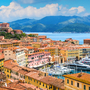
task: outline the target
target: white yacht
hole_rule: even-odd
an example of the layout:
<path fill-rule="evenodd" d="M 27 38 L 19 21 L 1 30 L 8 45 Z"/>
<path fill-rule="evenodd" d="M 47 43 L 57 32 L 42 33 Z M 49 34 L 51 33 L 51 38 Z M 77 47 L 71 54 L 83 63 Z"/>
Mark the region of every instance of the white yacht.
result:
<path fill-rule="evenodd" d="M 82 60 L 80 60 L 76 62 L 81 63 L 85 64 L 90 65 L 90 56 L 85 56 L 87 57 L 80 59 Z"/>
<path fill-rule="evenodd" d="M 79 62 L 75 62 L 77 63 L 68 64 L 67 67 L 68 65 L 71 69 L 82 70 L 90 70 L 90 66 Z"/>
<path fill-rule="evenodd" d="M 70 73 L 75 70 L 73 69 L 69 69 L 69 68 L 57 65 L 53 66 L 51 69 L 50 67 L 42 69 L 42 71 L 46 71 L 48 74 L 53 75 L 61 75 L 65 74 Z"/>

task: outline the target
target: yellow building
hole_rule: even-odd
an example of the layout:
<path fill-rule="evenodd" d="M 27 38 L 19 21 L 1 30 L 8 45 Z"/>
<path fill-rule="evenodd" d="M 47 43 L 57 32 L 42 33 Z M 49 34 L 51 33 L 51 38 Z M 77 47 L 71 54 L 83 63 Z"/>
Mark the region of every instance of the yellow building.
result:
<path fill-rule="evenodd" d="M 11 70 L 7 68 L 4 67 L 4 73 L 6 74 L 6 78 L 9 78 L 10 80 L 11 74 Z"/>
<path fill-rule="evenodd" d="M 5 48 L 12 47 L 14 45 L 10 42 L 0 42 L 0 46 L 1 48 Z"/>
<path fill-rule="evenodd" d="M 4 55 L 0 55 L 0 71 L 3 71 L 4 67 L 3 69 L 4 65 Z"/>
<path fill-rule="evenodd" d="M 56 41 L 49 41 L 48 43 L 50 46 L 55 45 L 56 45 Z"/>
<path fill-rule="evenodd" d="M 41 76 L 36 73 L 33 72 L 31 73 L 26 74 L 25 81 L 27 83 L 32 84 L 38 87 L 43 89 L 54 90 L 64 90 L 64 81 L 62 79 L 58 79 L 54 77 L 48 76 L 42 76 L 41 74 Z"/>
<path fill-rule="evenodd" d="M 75 43 L 73 44 L 79 45 L 79 41 L 77 40 L 73 40 L 71 41 Z"/>
<path fill-rule="evenodd" d="M 41 42 L 32 42 L 31 45 L 32 43 L 32 47 L 36 48 L 40 48 L 41 46 Z"/>
<path fill-rule="evenodd" d="M 82 58 L 84 58 L 86 55 L 90 55 L 90 47 L 78 47 L 79 51 L 79 59 Z"/>
<path fill-rule="evenodd" d="M 66 75 L 62 75 L 65 77 L 65 82 L 64 87 L 65 85 L 65 90 L 90 90 L 90 74 L 84 73 L 80 72 L 82 73 L 72 74 Z"/>
<path fill-rule="evenodd" d="M 20 42 L 21 41 L 14 40 L 12 41 L 4 42 L 0 42 L 0 47 L 2 48 L 6 48 L 15 46 L 19 46 Z"/>
<path fill-rule="evenodd" d="M 19 46 L 20 45 L 20 41 L 18 40 L 13 40 L 12 42 L 13 46 Z"/>
<path fill-rule="evenodd" d="M 35 69 L 25 68 L 27 67 L 22 67 L 18 66 L 15 62 L 11 60 L 6 60 L 8 61 L 5 61 L 4 67 L 4 71 L 6 75 L 7 78 L 18 80 L 22 81 L 26 83 L 34 85 L 39 87 L 39 88 L 51 90 L 64 90 L 64 80 L 63 79 L 59 79 L 54 77 L 48 76 L 48 73 L 39 71 Z"/>
<path fill-rule="evenodd" d="M 6 78 L 9 78 L 10 80 L 11 76 L 11 68 L 15 65 L 9 65 L 8 62 L 13 60 L 7 60 L 9 61 L 4 61 L 4 73 L 6 74 Z"/>
<path fill-rule="evenodd" d="M 79 41 L 78 40 L 74 40 L 71 38 L 69 38 L 64 41 L 69 42 L 71 42 L 73 44 L 79 45 Z"/>
<path fill-rule="evenodd" d="M 60 52 L 61 48 L 59 47 L 47 47 L 45 48 L 39 48 L 40 53 L 41 52 L 45 52 L 44 51 L 50 52 L 51 56 L 55 55 L 59 56 L 57 55 L 60 55 Z"/>
<path fill-rule="evenodd" d="M 68 48 L 62 48 L 60 51 L 60 52 L 65 58 L 65 60 L 69 61 L 76 60 L 76 57 L 78 60 L 79 56 L 79 49 L 75 48 L 71 48 L 67 47 Z"/>

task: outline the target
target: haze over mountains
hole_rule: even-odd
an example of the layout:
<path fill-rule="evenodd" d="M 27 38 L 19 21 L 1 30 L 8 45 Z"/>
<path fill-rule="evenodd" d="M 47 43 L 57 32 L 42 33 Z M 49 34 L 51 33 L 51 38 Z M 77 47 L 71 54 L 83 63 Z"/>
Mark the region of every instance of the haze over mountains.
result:
<path fill-rule="evenodd" d="M 75 16 L 48 16 L 46 17 L 45 17 L 39 20 L 25 18 L 25 19 L 18 20 L 10 22 L 9 21 L 10 27 L 12 27 L 14 29 L 20 29 L 24 31 L 25 32 L 76 32 L 80 33 L 85 32 L 90 32 L 90 16 L 83 17 Z"/>

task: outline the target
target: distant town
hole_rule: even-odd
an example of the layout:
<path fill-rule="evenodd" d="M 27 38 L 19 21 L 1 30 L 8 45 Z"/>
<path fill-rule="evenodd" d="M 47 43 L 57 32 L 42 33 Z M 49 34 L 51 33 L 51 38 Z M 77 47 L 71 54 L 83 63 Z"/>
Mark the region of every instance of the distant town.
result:
<path fill-rule="evenodd" d="M 90 39 L 85 39 L 83 40 L 84 44 L 80 45 L 78 40 L 75 40 L 71 38 L 68 38 L 64 41 L 59 40 L 59 41 L 52 40 L 51 38 L 47 38 L 47 36 L 43 36 L 38 34 L 39 33 L 33 33 L 27 34 L 25 33 L 21 30 L 14 29 L 10 27 L 9 23 L 0 23 L 0 90 L 90 90 L 90 74 L 85 72 L 89 71 L 88 72 L 90 71 Z M 62 78 L 58 78 L 58 76 L 64 77 Z"/>

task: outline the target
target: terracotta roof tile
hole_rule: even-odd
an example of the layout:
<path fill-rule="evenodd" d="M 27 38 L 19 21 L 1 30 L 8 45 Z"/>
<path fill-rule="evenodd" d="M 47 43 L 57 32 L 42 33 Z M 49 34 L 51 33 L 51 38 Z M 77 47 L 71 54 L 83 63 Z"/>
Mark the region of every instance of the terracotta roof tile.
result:
<path fill-rule="evenodd" d="M 74 80 L 75 80 L 88 84 L 90 84 L 90 74 L 85 73 L 81 72 L 83 73 L 78 73 L 74 74 L 62 75 L 65 77 L 70 78 Z"/>
<path fill-rule="evenodd" d="M 26 48 L 30 49 L 34 49 L 34 47 L 27 46 Z"/>
<path fill-rule="evenodd" d="M 64 89 L 64 83 L 63 79 L 59 79 L 54 77 L 48 76 L 45 77 L 40 80 L 41 81 L 47 84 L 52 85 L 53 85 L 59 88 Z"/>

